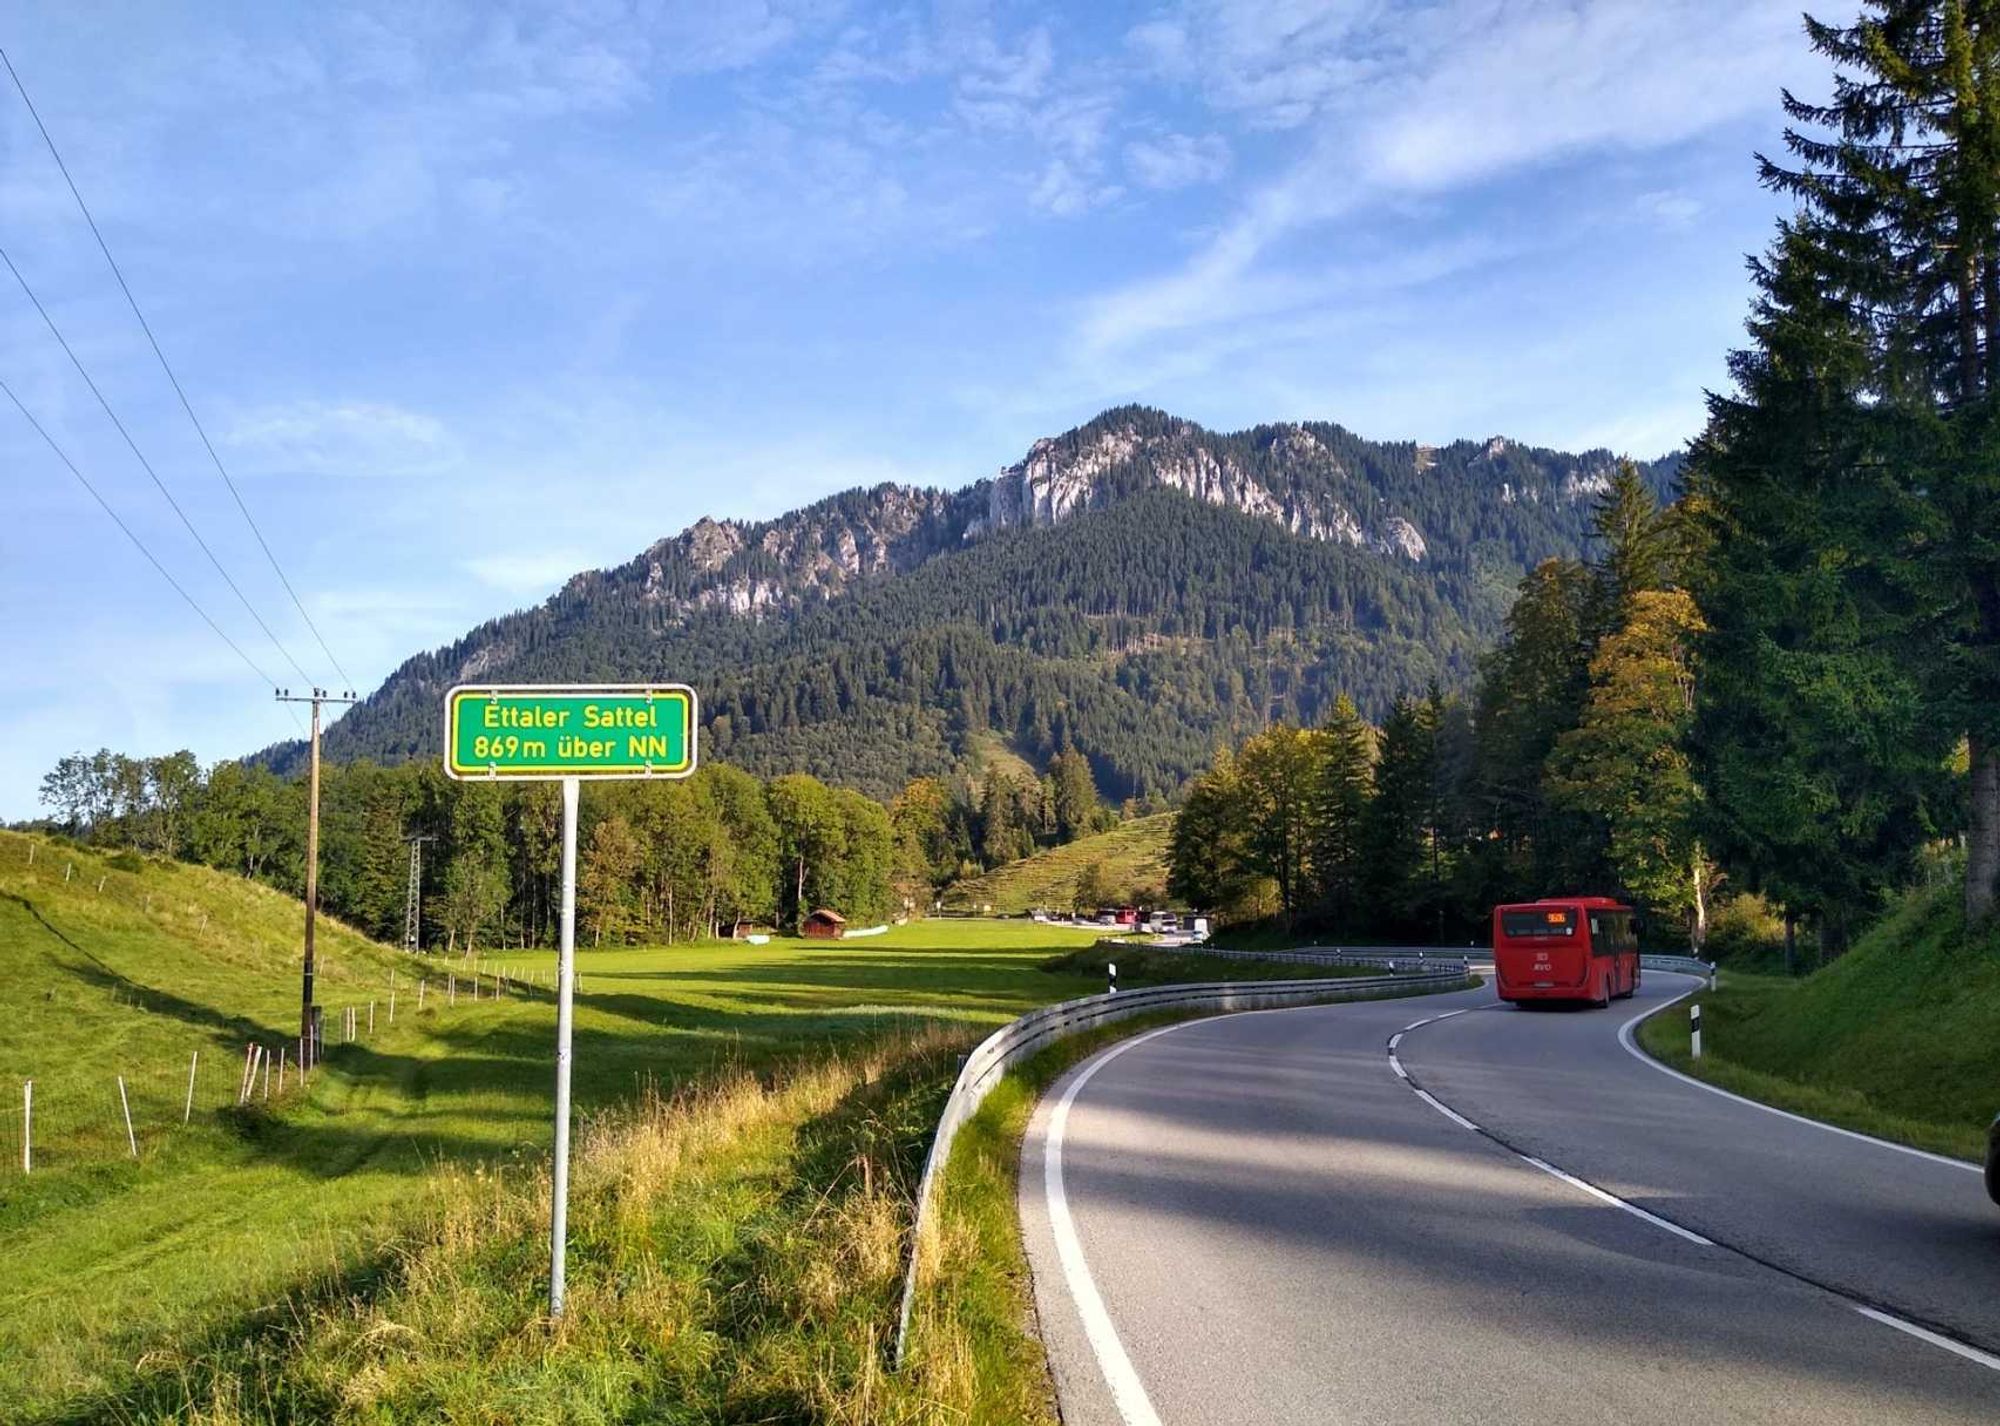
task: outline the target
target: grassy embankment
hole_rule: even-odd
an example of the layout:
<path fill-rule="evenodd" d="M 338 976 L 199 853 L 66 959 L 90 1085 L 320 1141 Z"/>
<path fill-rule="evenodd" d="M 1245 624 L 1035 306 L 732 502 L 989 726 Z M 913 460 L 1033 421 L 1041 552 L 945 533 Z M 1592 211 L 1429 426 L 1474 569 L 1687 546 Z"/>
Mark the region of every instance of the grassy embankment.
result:
<path fill-rule="evenodd" d="M 949 909 L 990 908 L 994 914 L 1020 914 L 1039 908 L 1067 910 L 1072 906 L 1078 878 L 1091 864 L 1101 864 L 1107 883 L 1114 888 L 1164 884 L 1168 849 L 1174 821 L 1172 812 L 1128 821 L 1108 831 L 1050 849 L 951 886 L 943 897 Z"/>
<path fill-rule="evenodd" d="M 572 1200 L 570 1315 L 558 1326 L 544 1318 L 547 1106 L 552 1009 L 540 992 L 403 1014 L 364 1045 L 340 1046 L 306 1097 L 145 1134 L 140 1162 L 78 1160 L 8 1181 L 0 1233 L 11 1289 L 0 1309 L 0 1417 L 28 1420 L 1034 1420 L 1050 1411 L 1011 1220 L 1011 1180 L 945 1212 L 933 1280 L 905 1372 L 885 1372 L 913 1184 L 959 1055 L 988 1025 L 1038 1003 L 1099 989 L 1098 974 L 1040 967 L 1083 937 L 1027 923 L 929 923 L 854 945 L 705 946 L 586 953 L 578 1016 L 579 1143 Z M 80 874 L 90 854 L 61 852 L 80 869 L 65 883 L 9 859 L 25 842 L 0 843 L 7 969 L 0 1014 L 43 995 L 33 1054 L 81 1057 L 91 1043 L 146 1043 L 178 1065 L 191 1040 L 227 1053 L 247 1034 L 283 1036 L 292 1010 L 297 904 L 256 887 L 186 867 L 148 866 L 132 876 L 138 910 Z M 401 956 L 333 932 L 335 989 L 369 990 Z M 144 899 L 170 886 L 185 900 L 163 921 Z M 550 958 L 514 955 L 518 969 L 542 972 Z M 997 1134 L 1018 1135 L 999 1100 Z"/>
<path fill-rule="evenodd" d="M 338 927 L 323 935 L 322 1001 L 379 1000 L 376 1036 L 336 1048 L 307 1095 L 263 1109 L 201 1113 L 177 1127 L 189 1052 L 202 1052 L 201 1105 L 233 1101 L 244 1040 L 290 1037 L 298 976 L 298 903 L 236 878 L 156 862 L 122 873 L 108 859 L 43 841 L 30 868 L 25 837 L 0 836 L 0 1025 L 0 1082 L 12 1097 L 27 1074 L 37 1078 L 37 1172 L 24 1179 L 18 1171 L 19 1099 L 0 1104 L 16 1153 L 0 1166 L 0 1254 L 9 1266 L 9 1290 L 0 1300 L 0 1418 L 120 1413 L 134 1390 L 164 1413 L 160 1381 L 196 1383 L 271 1311 L 295 1312 L 321 1292 L 367 1300 L 469 1200 L 487 1203 L 497 1233 L 517 1195 L 531 1200 L 547 1147 L 553 1007 L 544 991 L 444 1006 L 437 979 L 456 963 L 417 964 Z M 576 1034 L 578 1111 L 611 1122 L 656 1090 L 643 1122 L 687 1121 L 679 1087 L 707 1083 L 719 1114 L 767 1124 L 702 1172 L 762 1184 L 733 1198 L 748 1212 L 761 1191 L 782 1199 L 810 1124 L 867 1102 L 896 1062 L 926 1064 L 916 1025 L 957 1024 L 962 1041 L 1036 1004 L 1097 989 L 1093 982 L 1040 972 L 1041 962 L 1084 938 L 1038 926 L 930 923 L 844 947 L 716 945 L 582 953 Z M 141 1158 L 127 1159 L 112 1074 L 171 1090 L 134 1100 Z M 410 1013 L 407 975 L 415 968 L 432 978 L 423 1014 Z M 389 970 L 406 977 L 395 1028 L 385 1022 Z M 514 953 L 516 969 L 546 975 L 553 957 Z M 244 1378 L 245 1400 L 262 1399 L 269 1381 L 261 1367 Z M 512 1246 L 532 1277 L 540 1254 L 531 1235 Z M 84 1105 L 69 1116 L 101 1131 L 65 1139 L 65 1105 Z M 945 1064 L 920 1081 L 939 1098 L 951 1075 Z M 833 1065 L 781 1085 L 783 1066 Z M 591 1291 L 592 1259 L 580 1252 L 580 1290 Z"/>
<path fill-rule="evenodd" d="M 1967 940 L 1958 892 L 1942 891 L 1913 897 L 1859 941 L 1847 955 L 1802 980 L 1724 971 L 1717 992 L 1702 994 L 1704 1057 L 1690 1061 L 1687 1001 L 1648 1020 L 1639 1030 L 1640 1044 L 1665 1062 L 1735 1092 L 1863 1132 L 1970 1159 L 1983 1156 L 1985 1128 L 2000 1108 L 2000 931 L 1990 930 Z"/>

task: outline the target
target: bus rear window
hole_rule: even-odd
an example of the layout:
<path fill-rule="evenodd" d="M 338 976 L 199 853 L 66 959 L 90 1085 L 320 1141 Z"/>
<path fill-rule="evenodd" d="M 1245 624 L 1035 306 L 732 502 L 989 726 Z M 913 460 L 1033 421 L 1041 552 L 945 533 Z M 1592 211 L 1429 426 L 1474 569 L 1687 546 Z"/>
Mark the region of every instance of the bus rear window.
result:
<path fill-rule="evenodd" d="M 1502 911 L 1502 932 L 1507 938 L 1573 937 L 1576 931 L 1576 916 L 1574 911 L 1566 908 L 1534 908 Z"/>

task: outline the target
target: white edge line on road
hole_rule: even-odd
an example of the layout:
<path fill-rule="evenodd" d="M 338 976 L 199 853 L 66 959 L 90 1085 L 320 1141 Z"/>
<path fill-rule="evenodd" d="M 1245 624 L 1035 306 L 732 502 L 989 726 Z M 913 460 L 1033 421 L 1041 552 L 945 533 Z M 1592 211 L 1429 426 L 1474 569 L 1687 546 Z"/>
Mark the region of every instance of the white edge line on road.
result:
<path fill-rule="evenodd" d="M 1713 1241 L 1647 1211 L 1609 1192 L 1494 1138 L 1496 1144 L 1522 1161 L 1602 1202 L 1622 1210 L 1694 1244 L 1713 1247 Z M 1407 1083 L 1416 1096 L 1462 1127 L 1490 1138 L 1480 1127 L 1445 1104 L 1411 1079 L 1392 1049 L 1388 1056 L 1391 1069 Z"/>
<path fill-rule="evenodd" d="M 1078 1070 L 1051 1112 L 1044 1151 L 1044 1185 L 1052 1236 L 1069 1291 L 1122 1420 L 1129 1426 L 1161 1426 L 1160 1420 L 1116 1331 L 1086 1262 L 1067 1200 L 1062 1174 L 1062 1144 L 1070 1108 L 1087 1082 L 1121 1054 L 1168 1033 L 1207 1023 L 1208 1017 L 1196 1017 L 1157 1028 L 1107 1047 Z M 1280 1007 L 1231 1013 L 1228 1018 L 1239 1019 L 1254 1015 L 1283 1014 L 1310 1007 Z M 1433 1017 L 1441 1020 L 1464 1010 Z"/>
<path fill-rule="evenodd" d="M 1196 1021 L 1187 1021 L 1163 1027 L 1114 1044 L 1088 1063 L 1073 1077 L 1051 1114 L 1046 1134 L 1044 1183 L 1051 1230 L 1061 1268 L 1088 1339 L 1122 1420 L 1129 1426 L 1160 1426 L 1159 1418 L 1118 1335 L 1088 1267 L 1069 1207 L 1062 1175 L 1062 1146 L 1069 1110 L 1083 1087 L 1103 1068 L 1126 1051 Z"/>
<path fill-rule="evenodd" d="M 1698 1245 L 1711 1247 L 1715 1246 L 1713 1241 L 1651 1213 L 1623 1199 L 1562 1170 L 1536 1157 L 1514 1151 L 1526 1163 L 1599 1200 L 1629 1213 L 1685 1240 Z"/>
<path fill-rule="evenodd" d="M 1978 1166 L 1852 1131 L 1776 1108 L 1718 1088 L 1659 1063 L 1634 1044 L 1630 1033 L 1638 1023 L 1697 992 L 1699 985 L 1627 1020 L 1618 1031 L 1619 1042 L 1629 1053 L 1662 1072 L 1729 1099 L 1847 1137 L 1955 1167 L 1976 1170 Z M 1533 1156 L 1525 1154 L 1495 1139 L 1495 1143 L 1531 1166 L 1587 1194 L 1692 1243 L 1709 1247 L 1718 1246 L 1714 1241 L 1671 1222 Z M 1821 1290 L 1846 1301 L 1860 1314 L 1993 1371 L 2000 1371 L 2000 1357 L 1853 1300 L 1837 1290 L 1815 1283 Z M 1392 1051 L 1391 1064 L 1418 1097 L 1461 1126 L 1491 1139 L 1491 1135 L 1447 1106 L 1409 1078 Z"/>
<path fill-rule="evenodd" d="M 1991 1370 L 2000 1371 L 2000 1358 L 1922 1327 L 1873 1308 L 1856 1304 L 1856 1309 L 1861 1315 L 1934 1345 Z"/>
<path fill-rule="evenodd" d="M 1444 1104 L 1422 1088 L 1411 1086 L 1418 1097 L 1458 1125 L 1474 1132 L 1482 1132 L 1479 1126 Z"/>
<path fill-rule="evenodd" d="M 1405 1032 L 1400 1032 L 1391 1036 L 1388 1042 L 1388 1050 L 1393 1053 L 1397 1048 Z"/>
<path fill-rule="evenodd" d="M 1667 1009 L 1703 988 L 1698 985 L 1628 1019 L 1618 1030 L 1618 1041 L 1626 1051 L 1651 1068 L 1704 1091 L 1794 1122 L 1938 1164 L 1971 1172 L 1981 1172 L 1981 1166 L 1959 1159 L 1900 1144 L 1778 1108 L 1716 1086 L 1664 1064 L 1636 1045 L 1633 1031 L 1640 1022 Z"/>

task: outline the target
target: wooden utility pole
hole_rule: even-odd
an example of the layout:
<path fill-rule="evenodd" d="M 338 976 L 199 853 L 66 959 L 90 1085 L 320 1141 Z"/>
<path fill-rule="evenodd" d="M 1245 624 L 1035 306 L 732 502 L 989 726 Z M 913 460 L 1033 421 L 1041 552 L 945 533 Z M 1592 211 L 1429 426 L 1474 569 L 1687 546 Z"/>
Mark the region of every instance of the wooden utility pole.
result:
<path fill-rule="evenodd" d="M 304 909 L 304 935 L 300 1043 L 301 1071 L 308 1069 L 319 1061 L 319 1045 L 314 1022 L 315 930 L 317 902 L 317 873 L 319 816 L 321 709 L 323 703 L 350 704 L 358 701 L 351 689 L 338 696 L 316 686 L 308 696 L 292 696 L 286 688 L 277 691 L 277 701 L 311 704 L 308 817 Z"/>

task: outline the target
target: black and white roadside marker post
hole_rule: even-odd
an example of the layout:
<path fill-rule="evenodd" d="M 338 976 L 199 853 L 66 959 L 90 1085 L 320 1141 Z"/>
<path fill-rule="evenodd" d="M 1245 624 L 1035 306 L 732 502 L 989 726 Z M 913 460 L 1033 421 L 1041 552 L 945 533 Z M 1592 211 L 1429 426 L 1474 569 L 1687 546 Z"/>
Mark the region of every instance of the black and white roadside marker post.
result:
<path fill-rule="evenodd" d="M 1701 1004 L 1695 1003 L 1690 1009 L 1691 1058 L 1699 1060 L 1702 1055 L 1701 1028 Z"/>
<path fill-rule="evenodd" d="M 1115 962 L 1107 962 L 1108 980 L 1107 994 L 1115 994 L 1117 990 L 1117 970 Z"/>
<path fill-rule="evenodd" d="M 560 781 L 563 811 L 550 1244 L 549 1311 L 560 1318 L 564 1307 L 572 1077 L 576 870 L 580 789 L 583 780 L 676 779 L 691 775 L 697 764 L 698 708 L 695 692 L 683 684 L 601 686 L 457 686 L 446 696 L 445 767 L 448 777 L 468 781 Z"/>

